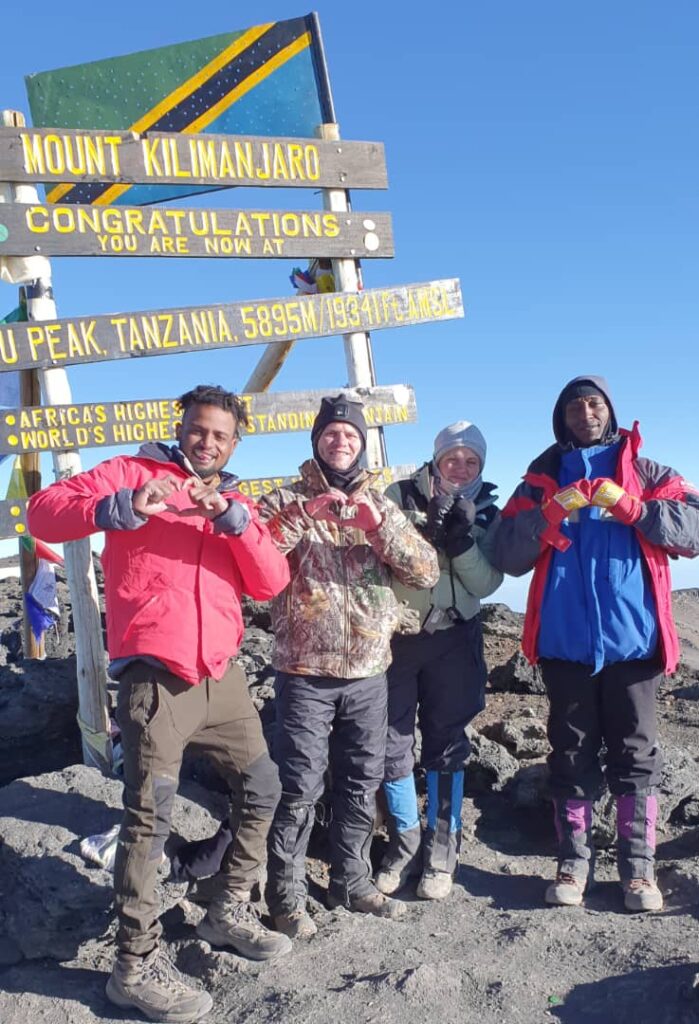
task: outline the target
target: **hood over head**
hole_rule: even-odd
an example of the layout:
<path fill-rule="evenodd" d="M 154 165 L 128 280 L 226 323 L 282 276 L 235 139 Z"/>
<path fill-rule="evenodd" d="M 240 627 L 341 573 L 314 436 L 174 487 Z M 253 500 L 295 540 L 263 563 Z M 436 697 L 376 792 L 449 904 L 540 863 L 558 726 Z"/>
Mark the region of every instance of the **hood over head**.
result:
<path fill-rule="evenodd" d="M 608 385 L 606 379 L 600 376 L 590 375 L 582 375 L 572 379 L 562 389 L 556 401 L 553 412 L 553 432 L 558 444 L 564 447 L 576 444 L 565 424 L 565 408 L 566 404 L 576 398 L 599 393 L 605 401 L 610 411 L 610 417 L 605 436 L 601 439 L 601 443 L 605 444 L 618 433 L 618 424 Z"/>

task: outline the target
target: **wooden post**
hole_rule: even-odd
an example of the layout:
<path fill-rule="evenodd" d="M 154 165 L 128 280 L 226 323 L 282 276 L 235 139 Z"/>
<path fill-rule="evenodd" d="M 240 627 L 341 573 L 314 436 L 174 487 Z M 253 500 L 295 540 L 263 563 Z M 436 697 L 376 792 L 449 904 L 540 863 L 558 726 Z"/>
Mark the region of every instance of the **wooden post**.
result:
<path fill-rule="evenodd" d="M 278 373 L 295 343 L 292 339 L 279 342 L 274 342 L 267 345 L 259 361 L 242 389 L 243 393 L 256 393 L 266 391 Z"/>
<path fill-rule="evenodd" d="M 107 771 L 111 769 L 112 754 L 107 705 L 107 680 L 98 595 L 89 539 L 66 543 L 64 550 L 65 564 L 71 597 L 76 644 L 79 721 L 82 737 L 84 763 Z M 50 276 L 50 265 L 45 261 L 46 273 L 27 284 L 27 312 L 29 320 L 53 320 L 57 317 Z M 66 372 L 60 368 L 39 371 L 45 404 L 71 404 L 72 398 Z M 38 194 L 34 184 L 11 185 L 0 185 L 0 201 L 39 203 Z M 81 472 L 80 456 L 74 451 L 53 453 L 55 475 L 59 480 Z M 24 115 L 15 111 L 1 111 L 2 125 L 24 125 Z"/>
<path fill-rule="evenodd" d="M 375 385 L 376 379 L 369 332 L 354 332 L 344 335 L 345 356 L 348 373 L 348 384 L 353 387 L 363 387 Z M 350 258 L 332 258 L 334 280 L 338 291 L 357 292 L 360 286 L 360 276 L 357 260 Z M 387 466 L 387 456 L 383 428 L 368 429 L 367 446 L 365 455 L 367 464 L 370 470 Z M 335 189 L 323 188 L 322 192 L 324 208 L 335 212 L 350 212 L 349 192 L 345 189 Z M 321 139 L 340 142 L 339 126 L 335 121 L 318 126 L 318 134 Z"/>

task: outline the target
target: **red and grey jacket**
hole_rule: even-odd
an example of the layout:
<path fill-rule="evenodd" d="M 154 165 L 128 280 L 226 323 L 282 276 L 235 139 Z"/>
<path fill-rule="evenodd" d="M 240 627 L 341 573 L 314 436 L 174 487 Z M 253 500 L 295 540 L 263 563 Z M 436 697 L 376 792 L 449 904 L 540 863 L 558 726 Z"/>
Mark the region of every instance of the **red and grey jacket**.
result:
<path fill-rule="evenodd" d="M 622 441 L 615 479 L 620 486 L 643 502 L 643 512 L 635 526 L 655 605 L 665 673 L 676 671 L 679 660 L 679 644 L 672 614 L 671 599 L 671 581 L 668 557 L 695 557 L 699 552 L 699 493 L 672 469 L 637 455 L 642 444 L 637 422 L 631 431 L 619 430 Z M 503 572 L 517 577 L 534 569 L 527 602 L 522 644 L 526 658 L 533 664 L 537 662 L 542 603 L 554 547 L 564 551 L 572 542 L 561 531 L 550 526 L 542 514 L 541 507 L 559 487 L 558 474 L 562 448 L 556 443 L 533 461 L 524 477 L 505 507 L 494 541 L 493 564 Z"/>
<path fill-rule="evenodd" d="M 108 646 L 112 660 L 148 655 L 194 686 L 207 676 L 221 679 L 243 636 L 241 593 L 265 601 L 282 591 L 290 579 L 286 558 L 277 551 L 266 527 L 259 520 L 254 505 L 234 488 L 235 477 L 225 474 L 219 491 L 232 502 L 228 512 L 211 521 L 200 515 L 181 517 L 168 510 L 144 521 L 135 516 L 130 503 L 133 493 L 150 480 L 170 475 L 184 479 L 191 475 L 176 456 L 176 450 L 162 445 L 148 445 L 135 457 L 118 456 L 72 478 L 56 483 L 33 496 L 27 508 L 30 534 L 51 543 L 78 540 L 104 529 L 106 538 L 103 556 Z M 193 506 L 186 492 L 174 492 L 167 501 L 174 509 Z"/>

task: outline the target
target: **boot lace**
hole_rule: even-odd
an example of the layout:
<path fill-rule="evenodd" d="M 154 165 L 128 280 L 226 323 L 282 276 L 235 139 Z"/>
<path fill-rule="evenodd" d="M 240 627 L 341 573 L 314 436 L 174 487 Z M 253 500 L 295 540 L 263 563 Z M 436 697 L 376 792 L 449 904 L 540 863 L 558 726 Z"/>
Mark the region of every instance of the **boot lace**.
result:
<path fill-rule="evenodd" d="M 633 878 L 628 884 L 628 890 L 632 892 L 638 892 L 646 889 L 650 889 L 654 887 L 654 883 L 647 879 L 641 878 Z"/>
<path fill-rule="evenodd" d="M 184 977 L 167 956 L 159 951 L 150 959 L 146 958 L 142 970 L 142 978 L 147 981 L 153 981 L 174 992 L 183 993 L 189 989 Z"/>
<path fill-rule="evenodd" d="M 563 872 L 559 872 L 556 876 L 556 884 L 572 885 L 578 887 L 582 885 L 582 881 L 570 874 Z"/>
<path fill-rule="evenodd" d="M 266 930 L 260 919 L 260 912 L 255 905 L 248 901 L 229 901 L 221 904 L 217 914 L 220 921 L 229 925 L 248 927 L 251 931 L 259 933 Z"/>

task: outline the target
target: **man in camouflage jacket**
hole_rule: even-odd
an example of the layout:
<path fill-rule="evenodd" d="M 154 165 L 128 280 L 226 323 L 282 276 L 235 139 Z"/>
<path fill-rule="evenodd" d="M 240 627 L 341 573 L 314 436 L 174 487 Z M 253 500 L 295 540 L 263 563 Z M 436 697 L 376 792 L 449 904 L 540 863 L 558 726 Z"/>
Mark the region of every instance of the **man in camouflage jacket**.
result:
<path fill-rule="evenodd" d="M 277 718 L 273 753 L 279 767 L 283 793 L 270 834 L 267 900 L 276 928 L 293 937 L 309 937 L 316 929 L 306 910 L 305 855 L 327 767 L 332 767 L 329 904 L 384 917 L 399 917 L 405 905 L 380 894 L 372 882 L 369 854 L 375 808 L 375 794 L 383 776 L 386 735 L 386 669 L 391 659 L 390 640 L 400 620 L 400 607 L 390 586 L 394 577 L 410 588 L 433 587 L 440 576 L 435 551 L 376 485 L 376 476 L 358 466 L 367 436 L 361 404 L 342 396 L 323 399 L 312 433 L 314 458 L 301 466 L 301 481 L 261 499 L 260 514 L 278 548 L 288 556 L 291 582 L 272 604 L 275 652 Z"/>

